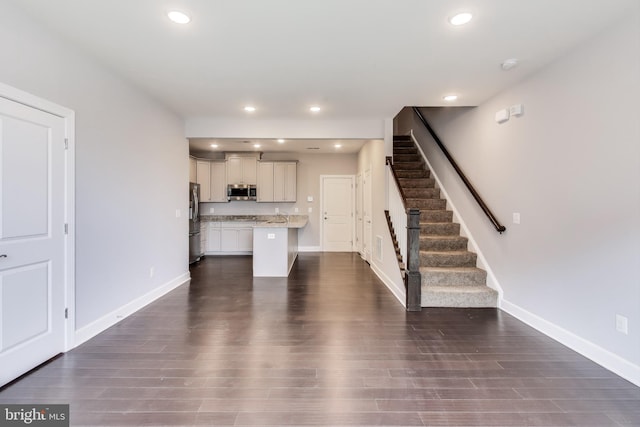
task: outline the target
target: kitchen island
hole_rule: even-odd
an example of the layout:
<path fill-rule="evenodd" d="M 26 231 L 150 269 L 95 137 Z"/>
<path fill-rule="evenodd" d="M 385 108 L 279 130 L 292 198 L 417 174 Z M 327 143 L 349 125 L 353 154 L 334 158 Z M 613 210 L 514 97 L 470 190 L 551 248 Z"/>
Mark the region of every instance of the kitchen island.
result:
<path fill-rule="evenodd" d="M 269 220 L 257 222 L 253 227 L 253 277 L 287 277 L 298 255 L 298 231 L 307 225 L 308 217 L 295 215 L 290 217 L 277 216 Z"/>

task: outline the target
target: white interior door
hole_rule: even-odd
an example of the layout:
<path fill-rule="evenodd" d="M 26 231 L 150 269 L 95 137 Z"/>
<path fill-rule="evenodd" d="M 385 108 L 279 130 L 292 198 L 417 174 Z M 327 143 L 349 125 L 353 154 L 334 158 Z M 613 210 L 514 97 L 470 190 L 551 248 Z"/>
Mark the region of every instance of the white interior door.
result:
<path fill-rule="evenodd" d="M 323 251 L 330 252 L 349 252 L 353 251 L 354 212 L 353 176 L 321 176 L 322 196 L 322 245 Z"/>
<path fill-rule="evenodd" d="M 65 344 L 65 171 L 65 119 L 0 97 L 0 367 L 0 385 L 8 382 L 64 350 Z"/>
<path fill-rule="evenodd" d="M 364 222 L 363 213 L 363 178 L 361 173 L 358 173 L 356 180 L 356 249 L 364 259 L 363 242 L 363 226 Z"/>
<path fill-rule="evenodd" d="M 367 262 L 371 262 L 372 252 L 372 199 L 371 194 L 372 188 L 371 173 L 371 169 L 366 169 L 363 180 L 363 245 L 364 257 Z"/>

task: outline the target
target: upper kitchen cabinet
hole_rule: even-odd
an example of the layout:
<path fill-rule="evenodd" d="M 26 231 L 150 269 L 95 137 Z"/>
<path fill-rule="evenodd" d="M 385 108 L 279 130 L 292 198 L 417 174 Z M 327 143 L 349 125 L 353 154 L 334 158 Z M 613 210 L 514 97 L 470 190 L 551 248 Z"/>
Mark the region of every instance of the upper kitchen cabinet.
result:
<path fill-rule="evenodd" d="M 196 181 L 200 186 L 200 202 L 227 202 L 226 161 L 213 161 L 198 159 L 196 162 Z"/>
<path fill-rule="evenodd" d="M 258 198 L 258 202 L 296 202 L 297 196 L 297 162 L 279 162 L 261 161 L 258 166 L 259 178 L 257 188 Z"/>
<path fill-rule="evenodd" d="M 211 202 L 228 202 L 227 194 L 226 167 L 226 161 L 213 161 L 210 163 L 211 171 L 210 191 L 211 193 Z"/>
<path fill-rule="evenodd" d="M 257 181 L 257 163 L 258 157 L 252 153 L 248 155 L 228 154 L 226 158 L 227 160 L 227 184 L 235 184 L 256 185 Z"/>
<path fill-rule="evenodd" d="M 190 156 L 189 159 L 189 182 L 197 182 L 197 168 L 196 164 L 197 162 L 195 158 Z"/>
<path fill-rule="evenodd" d="M 209 202 L 211 197 L 211 172 L 210 161 L 206 160 L 196 160 L 196 181 L 200 186 L 200 202 Z"/>

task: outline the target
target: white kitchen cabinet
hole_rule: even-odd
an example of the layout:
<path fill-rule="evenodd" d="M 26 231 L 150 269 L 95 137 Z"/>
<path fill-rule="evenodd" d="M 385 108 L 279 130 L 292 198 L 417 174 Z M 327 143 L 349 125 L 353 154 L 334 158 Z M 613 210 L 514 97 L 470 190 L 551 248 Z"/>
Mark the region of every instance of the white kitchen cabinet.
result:
<path fill-rule="evenodd" d="M 190 156 L 189 159 L 189 182 L 197 182 L 197 162 L 195 158 Z"/>
<path fill-rule="evenodd" d="M 211 171 L 210 162 L 206 160 L 196 160 L 196 181 L 200 186 L 200 202 L 207 202 L 211 201 Z"/>
<path fill-rule="evenodd" d="M 274 198 L 274 190 L 273 186 L 274 178 L 274 162 L 261 162 L 258 163 L 257 197 L 257 202 L 273 202 Z"/>
<path fill-rule="evenodd" d="M 206 253 L 219 253 L 221 250 L 221 230 L 219 222 L 209 222 L 207 229 L 207 244 Z"/>
<path fill-rule="evenodd" d="M 259 177 L 257 188 L 258 196 L 258 202 L 295 202 L 297 198 L 297 162 L 260 162 L 258 167 Z"/>
<path fill-rule="evenodd" d="M 238 229 L 238 251 L 247 252 L 251 252 L 253 248 L 253 227 L 249 228 L 242 228 Z"/>
<path fill-rule="evenodd" d="M 276 202 L 295 202 L 297 198 L 297 162 L 274 162 L 274 182 L 273 186 L 274 200 Z"/>
<path fill-rule="evenodd" d="M 227 195 L 227 185 L 226 162 L 222 161 L 212 161 L 210 164 L 210 202 L 228 202 Z"/>
<path fill-rule="evenodd" d="M 251 252 L 253 245 L 253 227 L 256 222 L 224 222 L 220 224 L 220 253 L 226 253 Z"/>
<path fill-rule="evenodd" d="M 227 184 L 239 184 L 256 185 L 257 179 L 257 158 L 249 156 L 227 156 Z"/>

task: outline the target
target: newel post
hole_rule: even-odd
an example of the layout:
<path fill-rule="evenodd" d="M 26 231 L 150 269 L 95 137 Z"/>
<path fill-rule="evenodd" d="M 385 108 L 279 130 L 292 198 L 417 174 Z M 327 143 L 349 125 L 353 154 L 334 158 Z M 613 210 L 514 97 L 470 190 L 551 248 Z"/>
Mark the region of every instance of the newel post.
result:
<path fill-rule="evenodd" d="M 419 209 L 411 208 L 407 210 L 407 268 L 405 276 L 406 296 L 406 311 L 421 311 L 421 274 L 419 269 L 420 265 L 420 213 Z"/>

